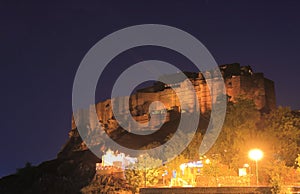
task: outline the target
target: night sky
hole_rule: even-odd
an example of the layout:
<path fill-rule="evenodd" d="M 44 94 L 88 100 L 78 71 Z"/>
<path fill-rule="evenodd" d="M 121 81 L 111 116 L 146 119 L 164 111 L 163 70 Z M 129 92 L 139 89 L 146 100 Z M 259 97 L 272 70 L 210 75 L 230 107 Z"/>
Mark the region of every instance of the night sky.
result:
<path fill-rule="evenodd" d="M 61 2 L 50 1 L 46 3 L 26 1 L 19 3 L 12 1 L 0 1 L 0 36 L 1 74 L 0 78 L 1 92 L 1 106 L 0 177 L 15 172 L 16 168 L 23 167 L 27 161 L 36 164 L 54 158 L 68 138 L 68 133 L 70 129 L 72 112 L 71 105 L 73 80 L 77 69 L 86 52 L 97 42 L 102 38 L 115 31 L 132 25 L 153 23 L 173 26 L 184 30 L 198 38 L 208 49 L 215 58 L 218 64 L 222 64 L 238 62 L 242 65 L 251 65 L 255 72 L 264 72 L 265 76 L 275 82 L 277 99 L 277 105 L 289 106 L 293 109 L 300 109 L 300 93 L 299 89 L 300 79 L 300 1 L 216 1 L 212 0 L 200 1 L 150 1 L 146 3 L 142 1 L 123 1 L 112 3 L 97 1 L 81 1 Z M 102 100 L 110 95 L 111 85 L 115 80 L 122 69 L 138 61 L 153 58 L 164 59 L 175 64 L 185 70 L 192 70 L 188 63 L 180 57 L 168 57 L 169 50 L 140 48 L 131 50 L 119 56 L 112 62 L 99 82 L 97 92 L 97 100 Z"/>

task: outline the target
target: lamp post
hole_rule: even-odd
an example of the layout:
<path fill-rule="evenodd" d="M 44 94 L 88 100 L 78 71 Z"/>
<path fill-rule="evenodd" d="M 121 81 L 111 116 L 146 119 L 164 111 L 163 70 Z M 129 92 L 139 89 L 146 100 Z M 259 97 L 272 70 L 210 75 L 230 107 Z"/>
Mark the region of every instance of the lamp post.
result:
<path fill-rule="evenodd" d="M 147 169 L 146 158 L 146 154 L 143 154 L 139 156 L 143 158 L 144 166 L 144 186 L 146 189 L 147 185 Z"/>
<path fill-rule="evenodd" d="M 263 152 L 259 149 L 253 149 L 249 151 L 249 158 L 255 161 L 256 163 L 256 182 L 257 186 L 259 184 L 258 177 L 258 160 L 262 159 L 263 155 Z"/>
<path fill-rule="evenodd" d="M 145 168 L 144 181 L 145 179 L 144 186 L 146 189 L 147 185 L 147 173 L 146 160 L 145 161 Z"/>

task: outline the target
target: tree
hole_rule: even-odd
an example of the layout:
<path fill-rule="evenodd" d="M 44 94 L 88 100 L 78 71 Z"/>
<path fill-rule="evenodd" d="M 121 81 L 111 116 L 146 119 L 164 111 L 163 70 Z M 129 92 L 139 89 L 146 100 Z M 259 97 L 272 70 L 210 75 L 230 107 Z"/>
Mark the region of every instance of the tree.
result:
<path fill-rule="evenodd" d="M 84 194 L 100 194 L 105 193 L 110 194 L 117 193 L 121 191 L 127 191 L 128 189 L 126 185 L 126 183 L 123 179 L 115 177 L 112 175 L 95 175 L 95 176 L 92 182 L 87 186 L 81 189 L 81 192 Z"/>
<path fill-rule="evenodd" d="M 131 189 L 132 193 L 136 193 L 137 192 L 139 187 L 142 187 L 143 179 L 143 175 L 141 170 L 134 168 L 129 168 L 131 169 L 126 169 L 125 172 L 125 176 L 126 180 L 129 185 Z"/>
<path fill-rule="evenodd" d="M 185 159 L 192 160 L 198 160 L 200 156 L 199 152 L 199 148 L 201 144 L 202 140 L 202 134 L 198 131 L 194 134 L 187 134 L 188 137 L 192 139 L 192 140 L 188 146 L 187 145 L 186 149 L 180 154 L 183 155 Z M 194 135 L 193 137 L 191 136 Z"/>
<path fill-rule="evenodd" d="M 128 183 L 132 188 L 132 192 L 136 192 L 139 187 L 152 186 L 156 185 L 158 182 L 159 177 L 162 173 L 160 168 L 158 168 L 162 165 L 162 161 L 151 157 L 147 154 L 142 154 L 144 155 L 139 156 L 137 162 L 125 170 L 125 176 Z"/>
<path fill-rule="evenodd" d="M 225 121 L 221 132 L 215 144 L 212 148 L 207 154 L 208 157 L 210 157 L 217 154 L 222 158 L 221 162 L 229 166 L 229 168 L 233 168 L 235 169 L 239 168 L 247 157 L 246 154 L 253 144 L 258 144 L 254 141 L 256 141 L 258 134 L 256 125 L 260 118 L 260 113 L 255 107 L 253 101 L 243 98 L 239 98 L 236 103 L 229 103 L 227 107 L 227 111 Z"/>
<path fill-rule="evenodd" d="M 185 155 L 188 159 L 190 154 L 191 158 L 193 153 L 191 152 L 194 152 L 194 154 L 199 154 L 197 153 L 195 153 L 195 147 L 188 147 L 189 146 L 188 141 L 189 139 L 193 139 L 191 133 L 184 133 L 180 130 L 176 132 L 176 136 L 173 136 L 173 134 L 171 134 L 166 138 L 166 142 L 170 140 L 172 137 L 173 143 L 164 148 L 163 153 L 165 162 L 166 161 L 170 161 L 174 159 L 179 155 Z M 184 149 L 181 149 L 185 146 L 187 147 Z M 196 150 L 198 153 L 198 148 L 197 146 Z"/>
<path fill-rule="evenodd" d="M 293 176 L 295 169 L 291 167 L 286 166 L 285 162 L 284 161 L 276 160 L 274 161 L 270 161 L 264 168 L 265 173 L 268 175 L 270 184 L 271 184 L 272 188 L 272 190 L 271 188 L 273 194 L 282 194 L 287 193 L 287 188 L 284 186 L 287 185 L 289 183 L 291 183 L 291 176 Z"/>
<path fill-rule="evenodd" d="M 300 174 L 300 155 L 299 153 L 296 159 L 295 158 L 295 163 L 297 167 L 297 172 L 299 172 Z"/>
<path fill-rule="evenodd" d="M 297 156 L 300 151 L 299 147 L 300 133 L 300 117 L 292 113 L 290 109 L 286 107 L 279 107 L 273 111 L 269 114 L 265 114 L 263 120 L 263 136 L 265 140 L 269 142 L 269 146 L 268 148 L 271 155 L 274 160 L 278 160 L 283 161 L 289 166 L 294 166 L 295 164 L 294 160 Z"/>

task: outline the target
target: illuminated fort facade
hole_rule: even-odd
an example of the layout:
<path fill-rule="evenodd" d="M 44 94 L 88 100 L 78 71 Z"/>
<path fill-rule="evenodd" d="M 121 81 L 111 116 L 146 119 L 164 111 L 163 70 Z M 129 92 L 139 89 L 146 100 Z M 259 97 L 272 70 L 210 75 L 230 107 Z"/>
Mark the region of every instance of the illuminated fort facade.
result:
<path fill-rule="evenodd" d="M 172 84 L 172 88 L 181 88 L 177 91 L 184 92 L 182 102 L 180 104 L 175 91 L 168 85 L 161 82 L 157 82 L 152 86 L 141 89 L 129 97 L 119 97 L 118 102 L 119 110 L 124 113 L 130 113 L 137 122 L 146 123 L 150 120 L 148 127 L 155 126 L 159 124 L 160 119 L 154 119 L 160 117 L 160 110 L 163 110 L 163 107 L 154 107 L 153 112 L 149 109 L 149 105 L 155 101 L 159 101 L 163 103 L 167 111 L 166 121 L 171 120 L 173 116 L 175 116 L 182 111 L 191 112 L 195 107 L 193 103 L 196 97 L 200 105 L 200 110 L 202 114 L 209 113 L 212 103 L 217 101 L 218 97 L 214 95 L 218 93 L 219 85 L 215 85 L 211 92 L 209 89 L 206 80 L 201 72 L 185 72 L 185 74 L 192 84 L 196 93 L 196 96 L 188 89 L 187 79 L 184 80 L 174 79 L 179 81 Z M 250 66 L 241 66 L 237 63 L 218 66 L 221 72 L 225 83 L 227 100 L 234 102 L 240 97 L 252 99 L 256 106 L 256 108 L 264 112 L 268 112 L 276 107 L 274 83 L 272 80 L 265 78 L 263 73 L 254 73 Z M 115 118 L 112 111 L 112 102 L 116 99 L 108 99 L 95 105 L 98 118 L 91 117 L 87 109 L 85 113 L 86 118 L 82 118 L 91 129 L 96 129 L 100 125 L 107 129 L 115 129 L 118 127 L 118 123 Z M 73 118 L 72 125 L 72 129 L 77 128 Z M 178 76 L 175 74 L 171 74 L 170 77 Z M 151 121 L 150 118 L 149 111 L 151 114 Z"/>

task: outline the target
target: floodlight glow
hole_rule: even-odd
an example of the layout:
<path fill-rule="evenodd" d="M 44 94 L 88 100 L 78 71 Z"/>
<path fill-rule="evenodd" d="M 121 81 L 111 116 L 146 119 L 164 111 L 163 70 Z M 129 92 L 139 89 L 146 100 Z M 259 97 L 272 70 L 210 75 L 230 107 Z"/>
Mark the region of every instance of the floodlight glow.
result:
<path fill-rule="evenodd" d="M 263 156 L 263 152 L 259 149 L 252 149 L 254 150 L 250 150 L 249 154 L 249 158 L 256 161 L 262 159 Z"/>

